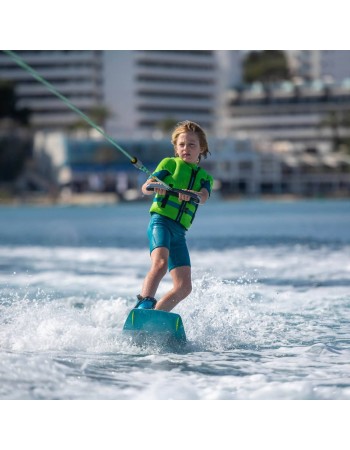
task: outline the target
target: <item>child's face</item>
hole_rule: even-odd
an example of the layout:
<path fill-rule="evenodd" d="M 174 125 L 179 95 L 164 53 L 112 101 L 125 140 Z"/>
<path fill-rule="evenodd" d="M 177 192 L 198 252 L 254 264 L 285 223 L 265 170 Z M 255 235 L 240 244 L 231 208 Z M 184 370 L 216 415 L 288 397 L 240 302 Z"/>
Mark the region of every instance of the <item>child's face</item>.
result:
<path fill-rule="evenodd" d="M 195 132 L 186 132 L 180 134 L 177 139 L 175 147 L 175 150 L 178 156 L 184 161 L 190 163 L 197 163 L 201 150 L 199 140 L 199 138 Z"/>

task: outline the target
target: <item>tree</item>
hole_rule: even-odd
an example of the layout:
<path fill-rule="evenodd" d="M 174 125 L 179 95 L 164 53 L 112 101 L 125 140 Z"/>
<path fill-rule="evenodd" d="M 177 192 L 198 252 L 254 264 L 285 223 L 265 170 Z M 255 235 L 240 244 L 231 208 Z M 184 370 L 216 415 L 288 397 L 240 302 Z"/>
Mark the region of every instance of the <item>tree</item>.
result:
<path fill-rule="evenodd" d="M 173 129 L 176 125 L 178 122 L 179 121 L 170 117 L 168 117 L 163 119 L 157 123 L 157 128 L 164 133 L 168 133 L 173 130 Z"/>
<path fill-rule="evenodd" d="M 21 125 L 28 125 L 30 117 L 31 111 L 27 108 L 17 108 L 17 97 L 15 91 L 15 87 L 14 83 L 8 80 L 0 80 L 0 119 L 4 119 L 6 118 L 11 119 Z"/>
<path fill-rule="evenodd" d="M 264 50 L 262 51 L 253 51 L 247 54 L 247 55 L 243 62 L 243 79 L 245 83 L 251 83 L 259 81 L 265 84 L 290 79 L 291 77 L 286 56 L 284 52 L 279 50 Z"/>
<path fill-rule="evenodd" d="M 347 151 L 350 152 L 350 142 L 348 138 L 342 138 L 340 135 L 340 130 L 341 128 L 349 130 L 350 128 L 350 110 L 340 111 L 334 111 L 329 112 L 320 123 L 319 126 L 321 128 L 328 128 L 331 130 L 333 151 L 338 151 L 341 145 L 346 147 Z"/>
<path fill-rule="evenodd" d="M 32 143 L 30 138 L 23 138 L 12 131 L 9 133 L 3 133 L 0 137 L 0 182 L 12 182 L 22 171 L 26 161 L 30 155 Z M 16 130 L 18 128 L 29 124 L 30 110 L 26 108 L 17 108 L 17 99 L 15 91 L 15 86 L 13 82 L 6 80 L 0 80 L 0 128 L 2 120 L 10 119 L 11 127 Z"/>
<path fill-rule="evenodd" d="M 23 169 L 27 160 L 30 156 L 31 153 L 32 141 L 28 139 L 21 139 L 16 136 L 0 136 L 0 182 L 12 182 L 19 176 Z"/>

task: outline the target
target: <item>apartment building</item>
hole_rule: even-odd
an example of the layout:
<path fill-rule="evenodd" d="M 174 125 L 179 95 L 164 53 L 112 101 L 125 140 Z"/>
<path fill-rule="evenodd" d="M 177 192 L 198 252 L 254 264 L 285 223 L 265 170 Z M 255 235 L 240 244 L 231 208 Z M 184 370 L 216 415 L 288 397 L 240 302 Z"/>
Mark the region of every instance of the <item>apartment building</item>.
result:
<path fill-rule="evenodd" d="M 187 119 L 197 121 L 209 131 L 214 131 L 218 106 L 217 102 L 219 85 L 218 76 L 218 54 L 214 51 L 181 50 L 177 51 L 112 51 L 42 51 L 17 51 L 16 53 L 76 106 L 86 114 L 94 107 L 102 104 L 107 107 L 111 114 L 105 125 L 106 130 L 110 135 L 126 137 L 149 137 L 166 120 L 177 121 Z M 61 130 L 77 121 L 79 117 L 58 98 L 4 53 L 0 53 L 0 78 L 14 81 L 19 102 L 17 107 L 26 107 L 32 110 L 32 125 L 36 128 L 44 130 Z"/>
<path fill-rule="evenodd" d="M 287 141 L 301 144 L 305 149 L 310 147 L 322 149 L 326 152 L 331 150 L 335 136 L 350 139 L 350 132 L 349 127 L 343 124 L 350 111 L 350 80 L 345 80 L 340 83 L 325 83 L 319 80 L 309 82 L 297 83 L 285 82 L 277 84 L 267 89 L 260 82 L 241 89 L 233 89 L 227 92 L 227 98 L 225 118 L 222 125 L 227 135 L 232 135 L 263 141 Z M 339 123 L 331 122 L 331 115 L 338 117 Z"/>
<path fill-rule="evenodd" d="M 188 119 L 196 121 L 209 131 L 214 131 L 216 118 L 218 90 L 218 63 L 215 51 L 180 50 L 176 51 L 157 51 L 150 50 L 146 51 L 104 51 L 105 80 L 105 103 L 113 115 L 106 123 L 106 129 L 110 134 L 125 137 L 161 137 L 159 129 L 161 123 L 166 120 L 177 121 Z"/>
<path fill-rule="evenodd" d="M 35 69 L 38 73 L 55 87 L 60 93 L 66 97 L 77 107 L 86 114 L 94 107 L 103 103 L 103 60 L 101 51 L 61 51 L 56 50 L 48 51 L 26 51 L 15 51 L 25 62 Z M 28 108 L 32 111 L 31 122 L 33 128 L 49 130 L 62 129 L 75 123 L 79 118 L 76 113 L 71 110 L 58 98 L 48 90 L 46 86 L 40 83 L 4 53 L 0 52 L 0 79 L 12 81 L 15 85 L 19 108 Z"/>

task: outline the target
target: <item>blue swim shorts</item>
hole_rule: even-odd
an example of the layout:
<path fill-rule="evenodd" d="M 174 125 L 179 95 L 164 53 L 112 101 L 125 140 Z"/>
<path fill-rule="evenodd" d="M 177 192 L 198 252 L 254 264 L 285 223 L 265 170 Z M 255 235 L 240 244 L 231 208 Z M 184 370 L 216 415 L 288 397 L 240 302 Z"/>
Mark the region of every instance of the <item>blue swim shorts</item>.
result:
<path fill-rule="evenodd" d="M 180 224 L 171 219 L 156 213 L 152 213 L 148 229 L 148 235 L 150 246 L 150 254 L 155 248 L 162 247 L 166 247 L 169 251 L 168 267 L 169 271 L 177 267 L 184 266 L 191 266 L 189 253 L 186 241 L 186 229 Z"/>

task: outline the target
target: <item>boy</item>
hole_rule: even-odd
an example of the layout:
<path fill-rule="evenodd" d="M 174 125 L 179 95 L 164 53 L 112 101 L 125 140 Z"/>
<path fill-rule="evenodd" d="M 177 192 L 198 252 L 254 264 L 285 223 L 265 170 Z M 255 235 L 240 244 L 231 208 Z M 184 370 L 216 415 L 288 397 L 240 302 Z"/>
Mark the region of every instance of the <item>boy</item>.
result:
<path fill-rule="evenodd" d="M 170 195 L 160 184 L 152 191 L 147 190 L 147 185 L 154 182 L 151 176 L 142 187 L 143 194 L 148 195 L 156 194 L 150 209 L 151 217 L 148 229 L 148 235 L 150 243 L 151 267 L 145 278 L 139 300 L 134 308 L 155 309 L 170 311 L 182 300 L 188 296 L 192 290 L 190 258 L 186 242 L 186 233 L 194 219 L 198 205 L 185 193 L 178 194 L 178 198 Z M 209 151 L 205 133 L 199 125 L 191 121 L 185 121 L 177 124 L 172 134 L 172 143 L 174 147 L 175 157 L 162 159 L 154 173 L 156 177 L 172 187 L 196 193 L 200 198 L 200 204 L 204 204 L 210 196 L 213 182 L 213 178 L 203 169 L 198 166 L 202 157 L 206 158 Z M 161 281 L 166 273 L 168 268 L 173 281 L 173 287 L 157 302 L 154 297 Z"/>

